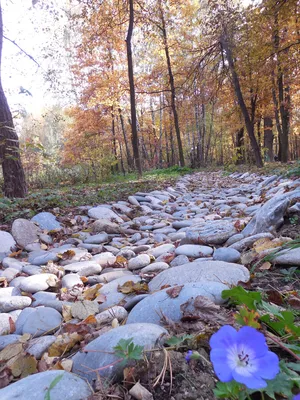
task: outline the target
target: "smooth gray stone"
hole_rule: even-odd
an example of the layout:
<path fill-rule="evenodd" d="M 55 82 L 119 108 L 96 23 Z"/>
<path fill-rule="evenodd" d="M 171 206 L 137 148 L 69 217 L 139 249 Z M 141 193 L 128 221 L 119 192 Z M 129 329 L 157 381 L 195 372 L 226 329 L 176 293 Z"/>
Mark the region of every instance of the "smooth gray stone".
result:
<path fill-rule="evenodd" d="M 276 256 L 271 262 L 274 264 L 278 264 L 289 265 L 299 266 L 300 264 L 300 248 L 295 248 L 293 249 L 285 249 L 279 252 Z"/>
<path fill-rule="evenodd" d="M 169 268 L 169 265 L 165 262 L 154 262 L 147 266 L 143 268 L 142 268 L 140 272 L 143 274 L 155 273 L 160 272 Z"/>
<path fill-rule="evenodd" d="M 100 325 L 110 323 L 116 318 L 119 322 L 123 321 L 127 318 L 128 314 L 128 313 L 124 307 L 118 306 L 114 306 L 98 314 L 94 314 L 97 321 L 97 324 Z"/>
<path fill-rule="evenodd" d="M 183 255 L 179 255 L 173 259 L 170 263 L 170 266 L 173 267 L 174 267 L 189 263 L 189 260 L 187 256 Z"/>
<path fill-rule="evenodd" d="M 5 277 L 7 281 L 7 282 L 11 282 L 19 273 L 20 272 L 16 269 L 12 268 L 7 268 L 4 270 L 0 271 L 0 277 Z"/>
<path fill-rule="evenodd" d="M 48 231 L 55 230 L 63 228 L 62 227 L 60 223 L 58 222 L 56 218 L 52 213 L 48 212 L 41 212 L 37 214 L 30 220 L 33 221 L 34 221 L 38 223 L 41 229 L 50 230 Z"/>
<path fill-rule="evenodd" d="M 240 233 L 235 235 L 234 235 L 229 238 L 224 245 L 229 246 L 243 239 L 244 239 L 244 235 Z"/>
<path fill-rule="evenodd" d="M 95 352 L 77 353 L 73 358 L 73 366 L 72 371 L 86 379 L 92 384 L 94 383 L 97 376 L 95 372 L 90 372 L 93 370 L 99 369 L 107 365 L 111 365 L 111 367 L 102 369 L 98 371 L 101 377 L 116 381 L 122 379 L 124 366 L 119 363 L 112 365 L 118 358 L 115 354 L 110 354 L 121 339 L 128 339 L 132 338 L 133 344 L 143 346 L 145 350 L 149 350 L 160 345 L 163 335 L 168 333 L 165 329 L 159 326 L 152 324 L 138 323 L 118 327 L 107 332 L 91 342 L 84 348 L 87 350 L 96 350 Z"/>
<path fill-rule="evenodd" d="M 128 311 L 129 311 L 137 304 L 142 300 L 148 296 L 150 296 L 147 294 L 140 294 L 128 299 L 124 305 L 124 308 Z"/>
<path fill-rule="evenodd" d="M 87 382 L 76 375 L 62 370 L 54 370 L 52 371 L 47 371 L 28 376 L 0 390 L 0 396 L 1 400 L 45 400 L 49 394 L 50 400 L 60 400 L 64 399 L 73 400 L 85 400 L 93 393 Z M 53 382 L 57 382 L 51 390 L 49 390 L 50 386 Z M 63 377 L 59 380 L 56 379 L 61 376 Z"/>
<path fill-rule="evenodd" d="M 149 255 L 153 255 L 156 259 L 157 258 L 162 255 L 168 252 L 174 252 L 175 248 L 176 247 L 172 244 L 161 244 L 163 245 L 158 246 L 147 251 L 148 256 Z"/>
<path fill-rule="evenodd" d="M 60 313 L 53 308 L 45 307 L 41 307 L 34 309 L 34 312 L 29 315 L 23 326 L 22 334 L 27 333 L 34 335 L 36 337 L 43 335 L 45 333 L 50 333 L 57 330 L 62 321 L 62 317 Z"/>
<path fill-rule="evenodd" d="M 48 302 L 56 301 L 59 302 L 58 298 L 57 297 L 57 293 L 52 292 L 41 291 L 34 293 L 32 307 L 44 306 L 48 306 Z"/>
<path fill-rule="evenodd" d="M 28 262 L 31 264 L 39 266 L 40 265 L 45 265 L 50 261 L 56 262 L 59 261 L 59 256 L 58 258 L 57 254 L 52 251 L 47 252 L 45 251 L 37 251 L 41 254 L 37 255 L 33 254 L 35 253 L 34 251 L 29 254 Z"/>
<path fill-rule="evenodd" d="M 10 311 L 23 309 L 30 306 L 32 301 L 30 297 L 24 296 L 12 296 L 8 297 L 0 297 L 0 313 L 10 312 Z"/>
<path fill-rule="evenodd" d="M 23 327 L 28 318 L 31 314 L 35 312 L 35 309 L 30 307 L 31 308 L 26 308 L 22 310 L 15 323 L 15 325 L 16 329 L 14 333 L 22 335 L 23 333 Z"/>
<path fill-rule="evenodd" d="M 92 260 L 94 261 L 102 267 L 104 268 L 109 266 L 114 265 L 114 264 L 116 260 L 116 256 L 114 255 L 110 252 L 105 252 L 103 253 L 98 254 L 94 256 L 93 256 Z"/>
<path fill-rule="evenodd" d="M 191 227 L 189 226 L 193 225 L 193 220 L 191 219 L 189 220 L 175 221 L 172 223 L 172 227 L 176 229 L 178 229 L 186 227 Z"/>
<path fill-rule="evenodd" d="M 99 219 L 94 222 L 91 227 L 92 227 L 92 231 L 95 233 L 105 232 L 109 234 L 116 234 L 120 233 L 120 228 L 118 224 L 111 221 L 112 220 L 106 219 Z"/>
<path fill-rule="evenodd" d="M 141 269 L 142 268 L 149 265 L 151 261 L 150 256 L 147 254 L 141 254 L 131 259 L 130 259 L 128 263 L 128 269 L 131 270 Z"/>
<path fill-rule="evenodd" d="M 241 256 L 240 252 L 232 248 L 227 248 L 223 247 L 225 248 L 219 248 L 214 251 L 213 256 L 213 260 L 216 260 L 228 262 L 237 263 L 240 261 L 241 257 Z"/>
<path fill-rule="evenodd" d="M 108 234 L 104 232 L 103 233 L 99 233 L 88 237 L 88 238 L 84 240 L 84 243 L 89 244 L 100 244 L 109 241 Z"/>
<path fill-rule="evenodd" d="M 172 286 L 204 281 L 211 281 L 220 282 L 229 285 L 237 285 L 239 281 L 246 282 L 250 279 L 250 274 L 247 268 L 239 264 L 229 263 L 221 261 L 204 261 L 196 260 L 194 262 L 171 268 L 160 273 L 150 281 L 149 286 L 151 291 L 159 290 L 164 285 L 168 284 Z"/>
<path fill-rule="evenodd" d="M 127 301 L 127 299 L 133 297 L 130 295 L 126 295 L 118 291 L 118 285 L 122 286 L 125 282 L 129 281 L 133 281 L 134 283 L 142 281 L 140 277 L 136 275 L 131 275 L 129 276 L 124 276 L 120 278 L 118 278 L 106 284 L 101 288 L 99 289 L 98 293 L 106 296 L 106 300 L 102 303 L 99 304 L 99 311 L 101 311 L 105 310 L 105 309 L 119 304 L 122 300 Z"/>
<path fill-rule="evenodd" d="M 6 335 L 10 333 L 10 320 L 13 318 L 7 313 L 0 313 L 0 335 Z"/>
<path fill-rule="evenodd" d="M 0 288 L 0 298 L 2 297 L 17 296 L 21 296 L 21 292 L 18 288 L 12 287 L 7 287 L 5 288 Z"/>
<path fill-rule="evenodd" d="M 37 359 L 39 360 L 48 349 L 55 341 L 56 340 L 56 336 L 52 335 L 48 335 L 37 338 L 34 338 L 30 340 L 29 344 L 26 350 L 26 352 L 32 355 Z"/>
<path fill-rule="evenodd" d="M 14 221 L 12 225 L 12 234 L 18 245 L 24 248 L 25 247 L 29 244 L 33 243 L 39 240 L 39 234 L 42 233 L 40 228 L 32 222 L 22 218 L 19 218 Z"/>
<path fill-rule="evenodd" d="M 78 274 L 75 274 L 71 273 L 64 276 L 61 281 L 62 287 L 64 287 L 68 289 L 70 289 L 76 285 L 83 286 L 83 283 Z"/>
<path fill-rule="evenodd" d="M 41 250 L 41 244 L 39 243 L 30 243 L 32 244 L 28 244 L 25 248 L 26 251 L 30 252 L 34 251 L 38 251 Z"/>
<path fill-rule="evenodd" d="M 237 233 L 236 229 L 233 223 L 231 222 L 219 220 L 215 220 L 213 221 L 208 221 L 205 223 L 199 224 L 199 226 L 195 225 L 186 231 L 186 238 L 193 243 L 197 244 L 201 243 L 206 244 L 212 244 L 219 245 L 225 243 L 227 239 Z"/>
<path fill-rule="evenodd" d="M 55 286 L 56 282 L 57 284 L 58 279 L 55 274 L 44 273 L 42 274 L 29 276 L 22 280 L 19 286 L 21 290 L 27 292 L 31 293 L 35 293 L 39 291 L 47 290 L 50 286 Z"/>
<path fill-rule="evenodd" d="M 128 260 L 132 259 L 132 258 L 136 257 L 136 256 L 135 252 L 131 249 L 121 249 L 116 255 L 116 256 L 120 256 L 124 257 Z"/>
<path fill-rule="evenodd" d="M 8 335 L 0 336 L 0 350 L 4 349 L 7 345 L 12 344 L 18 342 L 19 338 L 21 338 L 21 335 L 14 334 L 10 334 Z"/>
<path fill-rule="evenodd" d="M 87 276 L 98 274 L 102 271 L 102 268 L 96 261 L 92 260 L 90 261 L 86 261 L 78 262 L 70 264 L 64 266 L 65 271 L 68 271 L 73 273 L 77 273 L 78 275 Z"/>
<path fill-rule="evenodd" d="M 132 272 L 125 269 L 108 272 L 105 272 L 106 268 L 104 271 L 104 272 L 99 275 L 95 276 L 89 276 L 88 279 L 88 283 L 91 284 L 101 283 L 105 284 L 110 282 L 114 280 L 124 276 L 128 276 L 132 275 Z"/>
<path fill-rule="evenodd" d="M 180 246 L 176 248 L 175 253 L 177 255 L 184 255 L 188 257 L 198 258 L 201 257 L 206 257 L 212 255 L 213 251 L 212 247 L 198 245 L 192 244 L 186 244 Z"/>
<path fill-rule="evenodd" d="M 22 271 L 24 265 L 27 265 L 23 262 L 21 262 L 18 260 L 10 257 L 6 257 L 2 260 L 2 264 L 4 268 L 14 268 L 20 271 Z"/>
<path fill-rule="evenodd" d="M 133 204 L 131 205 L 139 206 L 139 201 L 135 198 L 137 197 L 131 196 L 129 196 L 128 199 L 129 203 Z"/>
<path fill-rule="evenodd" d="M 41 274 L 43 271 L 42 267 L 36 265 L 32 265 L 28 264 L 23 267 L 23 272 L 28 275 L 32 276 L 33 275 Z"/>
<path fill-rule="evenodd" d="M 10 253 L 15 250 L 16 246 L 16 242 L 11 234 L 5 231 L 0 231 L 0 253 Z"/>
<path fill-rule="evenodd" d="M 186 233 L 182 231 L 178 231 L 175 233 L 170 233 L 168 236 L 168 237 L 171 241 L 175 241 L 183 239 L 186 237 Z"/>
<path fill-rule="evenodd" d="M 268 238 L 272 239 L 275 237 L 270 233 L 260 233 L 255 235 L 247 237 L 241 240 L 234 243 L 228 247 L 236 250 L 240 252 L 246 250 L 252 246 L 254 242 L 260 239 L 264 238 Z"/>
<path fill-rule="evenodd" d="M 255 235 L 256 234 L 266 232 L 274 232 L 279 226 L 283 224 L 283 218 L 291 201 L 300 198 L 300 189 L 278 195 L 276 195 L 269 200 L 257 211 L 252 219 L 244 229 L 243 228 L 242 234 L 245 236 Z"/>
<path fill-rule="evenodd" d="M 163 315 L 175 322 L 181 322 L 182 314 L 180 306 L 190 300 L 200 295 L 208 298 L 216 304 L 223 304 L 224 302 L 221 295 L 223 290 L 229 289 L 229 287 L 219 282 L 204 282 L 190 283 L 185 284 L 177 297 L 173 298 L 168 295 L 167 291 L 173 289 L 171 288 L 164 289 L 148 296 L 137 304 L 130 312 L 126 324 L 141 322 L 153 323 L 159 325 L 163 325 Z M 191 301 L 189 309 L 191 312 L 195 311 Z"/>
<path fill-rule="evenodd" d="M 104 206 L 98 206 L 88 210 L 88 216 L 97 220 L 101 219 L 105 219 L 113 222 L 122 223 L 124 222 L 123 219 L 118 216 L 115 212 L 108 208 Z"/>

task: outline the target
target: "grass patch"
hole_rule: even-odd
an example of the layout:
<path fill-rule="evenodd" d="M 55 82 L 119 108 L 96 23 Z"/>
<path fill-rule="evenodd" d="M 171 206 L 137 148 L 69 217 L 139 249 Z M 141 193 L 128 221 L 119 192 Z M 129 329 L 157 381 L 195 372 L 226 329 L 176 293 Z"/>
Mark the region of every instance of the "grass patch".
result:
<path fill-rule="evenodd" d="M 24 199 L 14 199 L 0 198 L 0 223 L 8 223 L 17 218 L 30 218 L 39 212 L 44 211 L 51 211 L 55 208 L 66 209 L 72 207 L 87 205 L 96 205 L 113 201 L 126 200 L 128 196 L 133 194 L 139 191 L 146 192 L 167 187 L 174 184 L 179 176 L 193 171 L 189 168 L 172 167 L 164 170 L 153 170 L 145 173 L 142 179 L 137 179 L 137 175 L 134 173 L 126 175 L 116 175 L 102 183 L 82 184 L 74 186 L 65 186 L 58 188 L 44 189 L 30 192 Z"/>

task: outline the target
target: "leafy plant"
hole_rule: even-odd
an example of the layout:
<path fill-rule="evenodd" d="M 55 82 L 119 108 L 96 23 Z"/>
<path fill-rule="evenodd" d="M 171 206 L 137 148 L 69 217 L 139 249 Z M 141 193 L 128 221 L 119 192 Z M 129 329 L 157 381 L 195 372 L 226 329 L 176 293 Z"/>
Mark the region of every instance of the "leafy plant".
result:
<path fill-rule="evenodd" d="M 123 359 L 122 364 L 125 365 L 131 360 L 139 360 L 143 359 L 143 353 L 144 347 L 139 345 L 135 345 L 133 342 L 133 338 L 128 338 L 130 339 L 120 339 L 120 340 L 117 345 L 113 348 L 116 356 L 122 359 Z"/>

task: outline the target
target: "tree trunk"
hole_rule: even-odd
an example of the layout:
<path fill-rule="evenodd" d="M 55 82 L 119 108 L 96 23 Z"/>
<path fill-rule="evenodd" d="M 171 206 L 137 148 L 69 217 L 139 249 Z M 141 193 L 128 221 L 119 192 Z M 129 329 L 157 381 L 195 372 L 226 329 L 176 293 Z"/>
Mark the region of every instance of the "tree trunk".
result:
<path fill-rule="evenodd" d="M 124 121 L 121 108 L 118 109 L 119 113 L 119 116 L 120 120 L 121 128 L 123 135 L 125 145 L 127 162 L 129 170 L 133 169 L 133 164 L 130 149 L 128 144 L 128 140 L 126 132 L 125 127 Z"/>
<path fill-rule="evenodd" d="M 0 72 L 0 156 L 4 180 L 3 191 L 5 196 L 10 198 L 19 197 L 25 197 L 27 190 L 24 171 L 21 163 L 18 137 L 15 130 L 12 117 L 7 100 L 4 93 L 2 85 L 1 74 Z M 2 50 L 3 42 L 3 30 L 2 9 L 0 3 L 0 71 L 1 71 Z"/>
<path fill-rule="evenodd" d="M 161 27 L 163 38 L 165 54 L 166 55 L 168 70 L 169 80 L 171 92 L 171 107 L 173 112 L 174 122 L 177 140 L 179 156 L 180 166 L 184 167 L 185 165 L 183 150 L 180 131 L 178 115 L 176 105 L 176 93 L 173 73 L 172 68 L 171 60 L 169 52 L 168 40 L 165 21 L 163 9 L 161 0 L 159 0 L 159 5 L 162 27 Z"/>
<path fill-rule="evenodd" d="M 271 117 L 264 117 L 264 148 L 267 149 L 266 152 L 266 161 L 272 162 L 274 161 L 273 144 L 274 139 L 273 130 L 273 122 Z"/>
<path fill-rule="evenodd" d="M 132 144 L 135 163 L 138 173 L 139 177 L 143 176 L 142 175 L 142 169 L 139 151 L 138 135 L 137 130 L 136 108 L 135 95 L 135 89 L 133 69 L 133 65 L 131 43 L 133 30 L 134 20 L 134 9 L 133 0 L 129 0 L 129 6 L 130 10 L 129 15 L 129 23 L 127 35 L 126 40 L 127 56 L 128 68 L 128 74 L 130 90 L 131 119 L 132 137 Z"/>
<path fill-rule="evenodd" d="M 240 165 L 244 163 L 245 161 L 245 152 L 244 133 L 244 126 L 237 131 L 236 138 L 236 154 L 237 158 L 236 161 L 236 165 Z"/>
<path fill-rule="evenodd" d="M 114 108 L 115 107 L 111 106 L 112 128 L 112 137 L 113 151 L 115 164 L 113 166 L 112 170 L 113 174 L 115 172 L 117 173 L 119 170 L 117 152 L 116 138 L 115 125 L 115 119 Z"/>
<path fill-rule="evenodd" d="M 233 56 L 227 32 L 225 31 L 221 39 L 222 46 L 226 53 L 226 57 L 228 62 L 232 78 L 233 85 L 238 102 L 240 108 L 244 118 L 246 128 L 254 155 L 257 167 L 261 168 L 263 165 L 263 163 L 259 148 L 254 132 L 254 125 L 251 119 L 243 97 L 242 91 L 240 85 L 239 78 L 236 71 L 233 59 Z"/>

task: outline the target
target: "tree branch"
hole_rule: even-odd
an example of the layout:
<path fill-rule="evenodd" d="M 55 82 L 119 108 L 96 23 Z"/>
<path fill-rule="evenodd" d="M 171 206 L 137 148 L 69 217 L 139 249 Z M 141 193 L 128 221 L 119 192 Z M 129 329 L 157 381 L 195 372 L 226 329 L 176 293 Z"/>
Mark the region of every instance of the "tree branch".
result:
<path fill-rule="evenodd" d="M 39 66 L 37 67 L 41 67 L 39 63 L 29 54 L 18 45 L 15 41 L 10 39 L 4 35 L 3 34 L 3 38 L 4 38 L 13 44 L 23 53 L 30 59 L 35 63 Z"/>

